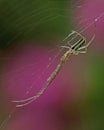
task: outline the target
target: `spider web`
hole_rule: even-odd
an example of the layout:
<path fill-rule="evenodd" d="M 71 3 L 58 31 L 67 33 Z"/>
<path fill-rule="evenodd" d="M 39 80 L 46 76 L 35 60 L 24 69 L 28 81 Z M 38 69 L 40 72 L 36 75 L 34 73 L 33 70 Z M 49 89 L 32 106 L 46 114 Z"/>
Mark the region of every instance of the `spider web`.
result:
<path fill-rule="evenodd" d="M 75 17 L 74 12 L 75 8 L 77 8 L 76 11 L 77 9 L 85 7 L 87 2 L 78 1 L 77 3 L 74 1 L 68 2 L 70 1 L 65 1 L 43 0 L 45 1 L 40 0 L 32 1 L 24 0 L 20 2 L 17 1 L 19 0 L 13 0 L 11 3 L 5 0 L 0 2 L 1 9 L 0 16 L 0 30 L 2 33 L 0 34 L 0 38 L 2 42 L 0 43 L 0 47 L 1 49 L 7 47 L 11 49 L 5 53 L 1 53 L 1 60 L 3 60 L 4 64 L 3 64 L 5 69 L 4 74 L 4 78 L 5 76 L 6 83 L 5 87 L 12 86 L 14 86 L 14 90 L 11 91 L 17 91 L 17 95 L 16 95 L 12 93 L 11 97 L 20 98 L 28 97 L 36 93 L 42 87 L 50 73 L 52 72 L 59 61 L 60 57 L 63 53 L 64 52 L 60 53 L 60 48 L 58 53 L 53 54 L 52 48 L 50 52 L 48 48 L 47 50 L 42 49 L 38 53 L 38 48 L 34 49 L 33 44 L 35 44 L 35 46 L 39 45 L 43 46 L 49 42 L 51 46 L 56 45 L 55 39 L 59 36 L 58 40 L 62 41 L 72 29 L 79 30 L 77 31 L 84 32 L 90 26 L 94 25 L 94 21 L 96 17 L 97 18 L 96 20 L 100 19 L 104 13 L 101 12 L 90 20 L 89 19 L 85 19 L 81 16 L 79 17 Z M 1 128 L 7 124 L 7 121 L 9 121 L 15 110 L 13 109 L 9 114 L 9 115 L 6 119 L 1 126 Z M 75 19 L 78 19 L 79 23 L 80 24 L 84 23 L 84 26 L 80 27 L 74 27 L 73 23 Z M 32 42 L 31 47 L 29 46 L 27 41 L 34 41 L 34 40 L 39 42 Z M 20 57 L 19 60 L 15 58 L 16 52 L 17 50 L 18 54 L 18 57 Z M 65 44 L 66 43 L 63 43 L 57 44 L 59 47 Z M 36 64 L 42 64 L 41 68 Z M 29 58 L 30 50 L 32 54 Z M 40 56 L 40 52 L 45 54 Z M 35 49 L 36 54 L 32 53 Z M 49 41 L 49 39 L 54 39 L 53 41 Z M 17 86 L 19 86 L 19 92 L 17 87 Z M 28 86 L 27 88 L 22 86 Z M 7 55 L 3 58 L 2 56 Z M 8 53 L 10 53 L 9 56 L 8 55 L 7 57 Z M 20 64 L 18 66 L 18 63 L 22 63 Z M 37 87 L 34 87 L 34 83 L 35 85 Z M 12 100 L 10 97 L 10 96 L 9 95 L 10 100 Z M 27 79 L 27 82 L 24 81 Z M 1 80 L 3 81 L 1 76 Z M 8 91 L 10 91 L 9 88 Z M 12 51 L 10 50 L 13 49 Z M 51 53 L 52 50 L 52 55 Z M 43 61 L 45 60 L 46 62 Z M 35 81 L 33 80 L 36 79 Z M 61 36 L 61 40 L 60 39 Z"/>
<path fill-rule="evenodd" d="M 35 39 L 40 40 L 40 37 L 46 39 L 50 37 L 48 36 L 54 35 L 54 36 L 59 32 L 58 29 L 59 29 L 61 33 L 66 30 L 62 30 L 60 27 L 64 25 L 64 28 L 66 28 L 68 24 L 65 19 L 67 19 L 66 11 L 69 11 L 71 15 L 72 12 L 71 9 L 65 8 L 69 2 L 67 1 L 55 1 L 49 0 L 41 1 L 43 0 L 29 1 L 27 0 L 19 2 L 16 0 L 11 1 L 13 2 L 9 2 L 5 0 L 3 1 L 1 1 L 0 23 L 1 27 L 0 28 L 2 33 L 1 33 L 0 37 L 1 41 L 2 39 L 1 48 L 3 48 L 10 45 L 17 41 L 17 42 L 23 40 Z"/>
<path fill-rule="evenodd" d="M 40 54 L 33 55 L 29 62 L 29 66 L 26 60 L 30 60 L 28 59 L 28 55 L 27 51 L 30 49 L 25 49 L 26 51 L 23 53 L 22 45 L 18 45 L 15 49 L 16 44 L 20 44 L 19 43 L 19 41 L 26 41 L 31 39 L 40 40 L 40 36 L 41 37 L 41 41 L 50 39 L 49 36 L 56 35 L 61 34 L 58 32 L 64 33 L 65 29 L 60 28 L 60 26 L 67 26 L 68 22 L 65 22 L 69 20 L 63 20 L 67 18 L 65 13 L 68 9 L 69 8 L 65 9 L 64 7 L 68 1 L 60 1 L 44 0 L 46 1 L 39 0 L 31 1 L 25 0 L 18 2 L 18 0 L 14 0 L 11 2 L 9 2 L 5 0 L 1 1 L 0 2 L 0 10 L 1 8 L 0 15 L 0 31 L 2 32 L 0 35 L 0 40 L 2 41 L 0 44 L 0 49 L 5 48 L 7 47 L 12 48 L 12 52 L 7 50 L 7 54 L 1 54 L 1 61 L 5 63 L 3 65 L 5 69 L 4 76 L 2 76 L 1 77 L 1 82 L 3 78 L 4 77 L 5 77 L 6 83 L 7 84 L 2 86 L 8 87 L 7 88 L 9 92 L 8 83 L 11 87 L 12 83 L 14 83 L 14 89 L 13 87 L 11 91 L 15 91 L 15 92 L 21 93 L 21 97 L 17 96 L 17 98 L 23 98 L 24 96 L 28 96 L 32 94 L 33 93 L 30 93 L 33 86 L 34 80 L 34 75 L 36 75 L 35 86 L 36 84 L 36 79 L 39 82 L 42 76 L 43 77 L 44 76 L 44 72 L 46 71 L 48 67 L 51 62 L 49 56 L 47 57 L 38 57 L 36 61 L 33 57 L 37 57 Z M 19 84 L 20 82 L 24 83 L 25 82 L 23 78 L 27 72 L 28 76 L 24 78 L 29 79 L 27 78 L 31 77 L 31 81 L 30 81 L 25 84 L 28 84 L 28 88 L 23 89 L 24 84 Z M 37 62 L 39 65 L 39 59 L 42 59 L 46 59 L 47 63 L 43 62 L 43 63 L 40 60 L 41 68 L 42 69 L 36 68 L 38 67 Z M 11 116 L 12 112 L 11 112 L 1 126 L 1 130 L 3 125 L 4 126 Z M 19 60 L 15 58 L 15 53 L 20 53 L 20 55 L 21 59 L 19 59 Z M 16 95 L 12 93 L 8 95 L 12 95 L 11 97 L 16 97 Z M 9 97 L 8 97 L 10 100 L 6 103 L 10 102 L 11 105 L 11 98 Z M 23 58 L 26 58 L 22 63 L 20 62 L 24 59 Z M 18 91 L 17 86 L 19 86 L 19 90 Z M 44 77 L 44 82 L 46 78 L 47 77 Z M 19 66 L 17 63 L 21 63 Z M 72 12 L 72 9 L 69 10 Z M 39 42 L 37 43 L 42 43 L 43 42 Z M 23 42 L 20 43 L 21 44 L 23 44 Z M 8 55 L 9 52 L 9 57 Z M 14 64 L 15 61 L 15 66 Z M 40 86 L 39 84 L 37 85 Z"/>

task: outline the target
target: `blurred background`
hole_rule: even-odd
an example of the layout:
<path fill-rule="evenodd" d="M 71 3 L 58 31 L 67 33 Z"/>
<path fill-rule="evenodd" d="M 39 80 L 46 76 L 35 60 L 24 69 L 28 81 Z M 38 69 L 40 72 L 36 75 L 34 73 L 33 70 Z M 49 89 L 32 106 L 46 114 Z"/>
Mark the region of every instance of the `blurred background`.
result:
<path fill-rule="evenodd" d="M 103 130 L 104 128 L 103 121 L 104 123 L 104 53 L 104 38 L 103 34 L 104 30 L 104 0 L 44 0 L 21 0 L 23 1 L 13 0 L 9 1 L 5 0 L 1 0 L 0 3 L 0 126 L 0 130 L 69 130 Z M 36 94 L 44 85 L 46 81 L 49 76 L 53 71 L 59 62 L 61 57 L 64 52 L 61 52 L 61 46 L 66 44 L 61 41 L 73 30 L 75 30 L 79 32 L 82 31 L 82 35 L 86 37 L 88 42 L 95 33 L 96 37 L 85 55 L 72 56 L 68 63 L 65 65 L 59 74 L 49 87 L 45 93 L 36 101 L 24 107 L 14 109 L 16 104 L 15 104 L 10 101 L 15 100 L 24 99 Z M 94 20 L 97 19 L 95 24 Z"/>

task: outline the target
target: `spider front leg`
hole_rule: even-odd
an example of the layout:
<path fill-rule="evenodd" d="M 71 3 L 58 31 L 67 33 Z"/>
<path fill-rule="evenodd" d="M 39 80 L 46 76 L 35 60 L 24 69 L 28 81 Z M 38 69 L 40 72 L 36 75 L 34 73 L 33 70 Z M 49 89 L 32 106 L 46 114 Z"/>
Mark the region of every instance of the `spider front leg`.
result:
<path fill-rule="evenodd" d="M 84 46 L 79 48 L 78 51 L 82 50 L 83 49 L 87 49 L 90 44 L 91 44 L 95 37 L 95 34 L 94 34 L 90 41 L 87 43 L 88 44 Z"/>
<path fill-rule="evenodd" d="M 79 53 L 84 54 L 87 52 L 87 48 L 86 50 L 80 51 L 73 51 L 74 56 L 75 55 L 78 55 Z"/>
<path fill-rule="evenodd" d="M 77 51 L 78 55 L 80 53 L 85 54 L 87 51 L 87 47 L 86 46 L 82 46 L 85 48 L 80 47 Z"/>
<path fill-rule="evenodd" d="M 78 53 L 80 53 L 84 54 L 88 51 L 86 50 L 84 51 L 78 51 Z"/>

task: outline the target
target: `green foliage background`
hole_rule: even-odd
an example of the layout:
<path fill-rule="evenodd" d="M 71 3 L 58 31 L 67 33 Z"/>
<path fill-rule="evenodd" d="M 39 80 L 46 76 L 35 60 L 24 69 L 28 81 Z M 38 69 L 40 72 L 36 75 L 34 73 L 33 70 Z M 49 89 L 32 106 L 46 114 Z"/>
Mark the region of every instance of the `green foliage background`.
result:
<path fill-rule="evenodd" d="M 62 36 L 63 34 L 67 34 L 69 30 L 72 20 L 70 20 L 72 16 L 71 4 L 71 1 L 67 1 L 67 0 L 62 1 L 56 0 L 58 1 L 52 0 L 21 0 L 23 1 L 13 0 L 10 1 L 6 0 L 1 0 L 0 3 L 0 47 L 1 49 L 11 45 L 17 42 L 29 40 L 37 40 L 41 41 L 54 38 L 58 36 Z"/>

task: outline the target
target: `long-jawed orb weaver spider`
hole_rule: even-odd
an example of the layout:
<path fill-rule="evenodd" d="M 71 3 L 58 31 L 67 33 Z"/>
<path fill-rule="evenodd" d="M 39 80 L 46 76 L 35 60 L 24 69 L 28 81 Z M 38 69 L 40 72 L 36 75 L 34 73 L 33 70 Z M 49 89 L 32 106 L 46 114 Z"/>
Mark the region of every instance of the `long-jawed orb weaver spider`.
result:
<path fill-rule="evenodd" d="M 83 35 L 82 35 L 76 31 L 71 31 L 73 32 L 69 34 L 63 41 L 66 41 L 67 39 L 67 46 L 60 46 L 63 48 L 67 49 L 67 50 L 64 54 L 60 59 L 60 61 L 58 65 L 57 65 L 55 70 L 51 73 L 49 77 L 46 81 L 45 85 L 43 87 L 36 95 L 26 99 L 23 100 L 11 101 L 17 103 L 16 107 L 21 107 L 25 106 L 29 104 L 41 96 L 45 91 L 51 83 L 55 78 L 64 65 L 69 59 L 71 55 L 71 54 L 78 55 L 80 53 L 86 53 L 87 51 L 88 46 L 91 44 L 95 37 L 95 33 L 89 42 L 87 44 L 86 39 Z M 72 41 L 68 41 L 68 38 L 74 36 L 71 40 Z M 72 45 L 69 43 L 71 42 L 73 41 L 75 43 Z"/>

